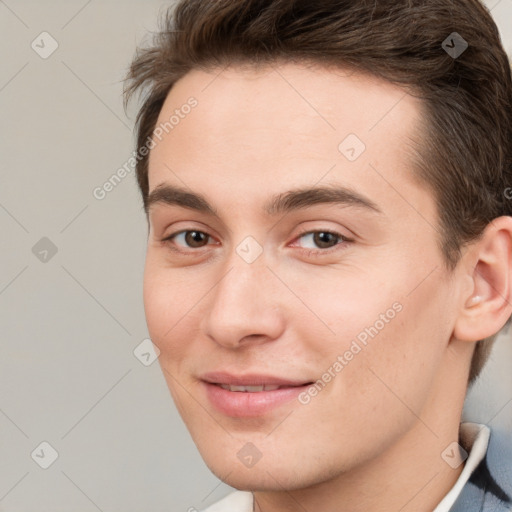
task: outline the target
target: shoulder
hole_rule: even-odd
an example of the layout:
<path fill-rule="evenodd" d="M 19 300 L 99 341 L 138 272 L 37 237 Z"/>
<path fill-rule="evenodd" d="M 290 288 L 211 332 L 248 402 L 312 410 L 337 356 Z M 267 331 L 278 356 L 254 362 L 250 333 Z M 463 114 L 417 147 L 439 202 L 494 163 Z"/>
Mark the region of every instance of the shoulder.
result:
<path fill-rule="evenodd" d="M 486 453 L 481 461 L 469 478 L 469 483 L 477 493 L 474 497 L 473 504 L 480 502 L 481 510 L 492 510 L 498 512 L 507 512 L 512 511 L 512 433 L 496 428 L 490 428 L 489 442 Z"/>
<path fill-rule="evenodd" d="M 489 443 L 485 459 L 485 463 L 491 476 L 508 496 L 512 506 L 512 432 L 506 431 L 501 429 L 493 428 L 490 431 Z"/>
<path fill-rule="evenodd" d="M 229 494 L 206 509 L 201 512 L 252 512 L 253 506 L 253 497 L 251 492 L 245 491 L 236 491 Z"/>
<path fill-rule="evenodd" d="M 508 431 L 503 429 L 494 428 L 490 428 L 490 435 L 488 453 L 494 455 L 494 456 L 498 455 L 498 452 L 504 455 L 512 456 L 512 431 Z M 512 460 L 507 461 L 512 465 Z"/>

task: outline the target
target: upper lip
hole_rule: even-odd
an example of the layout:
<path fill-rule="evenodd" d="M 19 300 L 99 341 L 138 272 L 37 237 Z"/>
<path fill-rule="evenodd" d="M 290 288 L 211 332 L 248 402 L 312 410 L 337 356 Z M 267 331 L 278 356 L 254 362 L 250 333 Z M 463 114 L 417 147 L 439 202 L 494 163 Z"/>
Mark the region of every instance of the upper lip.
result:
<path fill-rule="evenodd" d="M 214 384 L 222 384 L 238 386 L 258 386 L 267 385 L 290 386 L 298 386 L 307 384 L 311 382 L 307 380 L 300 380 L 284 379 L 276 376 L 265 374 L 256 374 L 256 373 L 241 375 L 235 375 L 225 372 L 217 371 L 215 372 L 209 372 L 202 375 L 201 380 Z"/>

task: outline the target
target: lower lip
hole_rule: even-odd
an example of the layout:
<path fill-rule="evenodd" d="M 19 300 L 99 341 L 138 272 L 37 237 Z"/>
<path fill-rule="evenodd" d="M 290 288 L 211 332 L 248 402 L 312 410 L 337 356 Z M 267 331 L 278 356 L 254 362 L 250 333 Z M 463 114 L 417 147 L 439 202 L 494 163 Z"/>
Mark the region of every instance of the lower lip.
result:
<path fill-rule="evenodd" d="M 237 417 L 258 417 L 283 404 L 297 398 L 299 394 L 310 388 L 311 384 L 287 388 L 282 388 L 270 391 L 252 392 L 235 392 L 224 389 L 218 385 L 213 384 L 203 381 L 208 399 L 219 411 L 228 416 Z"/>

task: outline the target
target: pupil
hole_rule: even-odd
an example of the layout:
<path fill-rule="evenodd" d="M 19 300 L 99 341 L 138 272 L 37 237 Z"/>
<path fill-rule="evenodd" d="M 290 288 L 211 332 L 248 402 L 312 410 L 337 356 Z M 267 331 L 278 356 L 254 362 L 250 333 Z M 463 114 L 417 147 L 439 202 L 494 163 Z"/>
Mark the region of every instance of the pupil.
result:
<path fill-rule="evenodd" d="M 204 238 L 204 234 L 200 232 L 196 231 L 190 231 L 186 236 L 187 240 L 187 244 L 194 246 L 195 241 L 196 242 L 201 242 L 201 238 Z"/>
<path fill-rule="evenodd" d="M 322 244 L 325 243 L 329 244 L 329 238 L 333 237 L 334 235 L 330 233 L 326 232 L 318 232 L 320 233 L 316 233 L 315 236 L 318 239 L 320 239 L 320 241 L 318 244 L 316 239 L 315 242 L 316 244 L 322 247 L 323 247 Z"/>

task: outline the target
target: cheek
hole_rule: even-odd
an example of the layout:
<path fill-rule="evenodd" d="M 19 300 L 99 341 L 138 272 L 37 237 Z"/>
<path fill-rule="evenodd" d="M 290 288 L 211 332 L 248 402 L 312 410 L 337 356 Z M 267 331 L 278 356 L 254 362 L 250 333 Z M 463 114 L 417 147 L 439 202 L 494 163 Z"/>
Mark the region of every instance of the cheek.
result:
<path fill-rule="evenodd" d="M 444 297 L 443 284 L 437 275 L 430 282 L 426 281 L 411 294 L 409 286 L 401 286 L 402 290 L 388 297 L 386 301 L 400 305 L 400 309 L 388 323 L 375 321 L 382 313 L 386 314 L 386 302 L 373 311 L 374 320 L 370 319 L 371 329 L 367 324 L 362 332 L 368 335 L 365 346 L 360 343 L 361 350 L 346 367 L 345 384 L 349 387 L 345 391 L 359 403 L 365 403 L 365 407 L 374 407 L 373 412 L 380 411 L 376 417 L 368 410 L 368 417 L 374 417 L 412 419 L 411 410 L 418 413 L 422 410 L 441 363 L 450 334 L 447 319 L 449 312 L 443 311 Z"/>
<path fill-rule="evenodd" d="M 193 292 L 190 287 L 180 283 L 176 277 L 176 273 L 171 270 L 163 271 L 152 259 L 148 253 L 144 275 L 143 296 L 146 321 L 149 333 L 152 340 L 161 351 L 160 360 L 167 360 L 171 358 L 175 361 L 179 360 L 184 356 L 187 345 L 186 338 L 190 338 L 190 326 L 187 322 L 187 316 L 191 314 L 194 301 Z M 186 326 L 188 328 L 187 333 L 183 332 Z"/>
<path fill-rule="evenodd" d="M 297 301 L 292 323 L 300 322 L 303 335 L 301 339 L 308 343 L 315 343 L 314 349 L 328 355 L 332 358 L 349 350 L 353 341 L 359 341 L 362 346 L 376 335 L 389 329 L 389 325 L 399 317 L 401 308 L 398 299 L 400 295 L 391 283 L 379 282 L 379 276 L 366 274 L 359 269 L 349 270 L 336 268 L 328 269 L 322 268 L 315 277 L 314 272 L 308 275 L 308 279 L 299 280 L 296 275 L 293 290 L 303 303 Z"/>
<path fill-rule="evenodd" d="M 421 266 L 416 267 L 404 260 L 396 268 L 376 269 L 373 273 L 333 271 L 332 276 L 318 274 L 315 279 L 308 279 L 308 284 L 296 280 L 294 290 L 312 311 L 301 316 L 302 341 L 309 344 L 308 352 L 314 355 L 314 366 L 321 377 L 325 371 L 335 375 L 331 390 L 344 397 L 353 396 L 352 404 L 357 403 L 380 410 L 383 403 L 394 401 L 400 408 L 400 399 L 419 405 L 426 397 L 427 390 L 439 366 L 449 335 L 449 308 L 446 308 L 448 291 L 446 281 L 438 271 L 428 275 L 432 269 Z"/>

